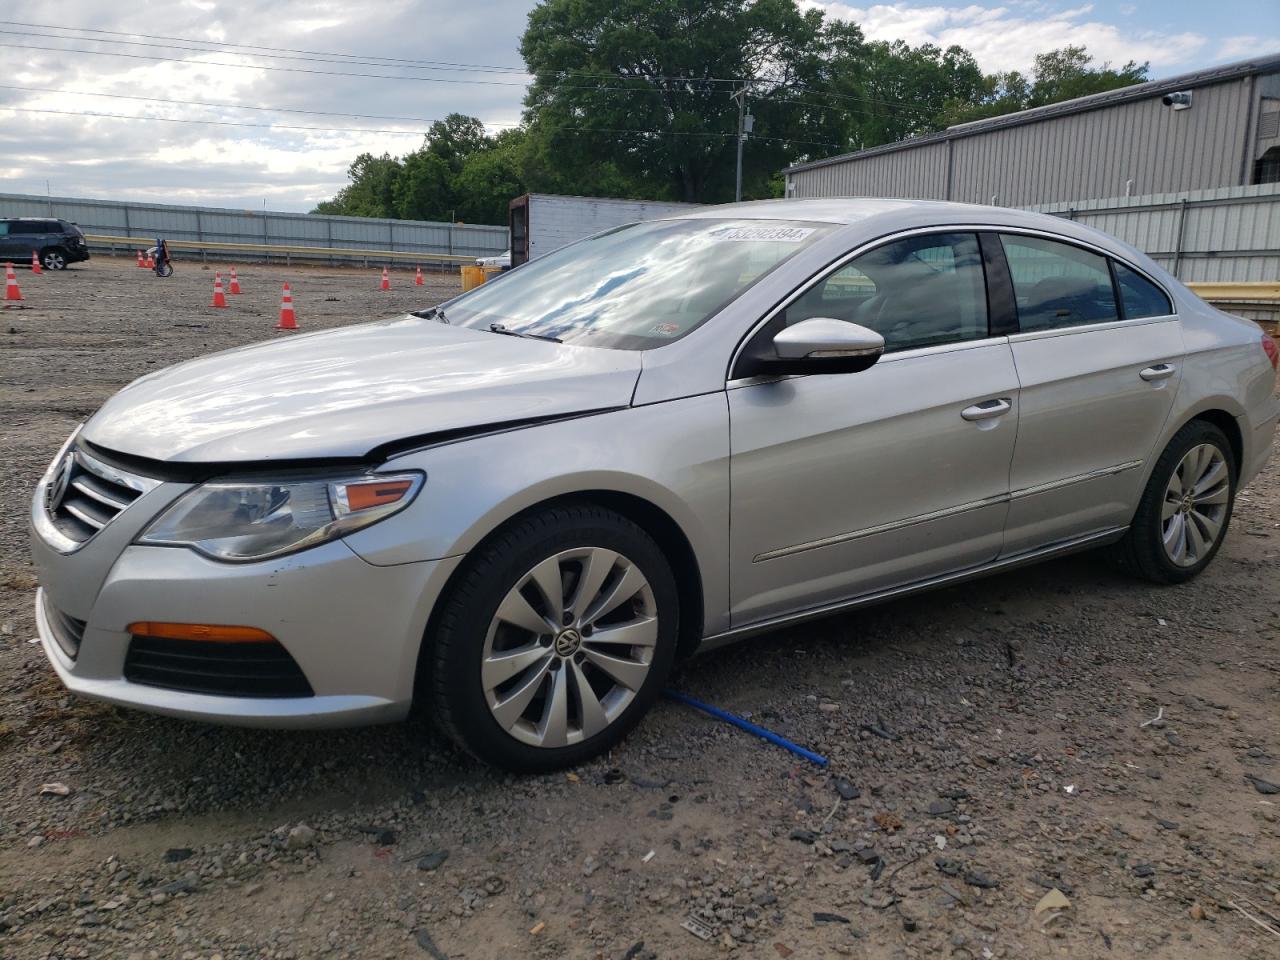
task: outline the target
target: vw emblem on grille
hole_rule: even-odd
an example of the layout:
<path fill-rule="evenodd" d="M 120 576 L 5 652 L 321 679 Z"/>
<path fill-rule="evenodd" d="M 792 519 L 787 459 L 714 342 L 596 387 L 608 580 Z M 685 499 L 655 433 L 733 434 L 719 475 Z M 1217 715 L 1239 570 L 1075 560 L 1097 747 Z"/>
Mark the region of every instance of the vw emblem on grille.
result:
<path fill-rule="evenodd" d="M 52 516 L 61 504 L 69 486 L 72 472 L 73 453 L 68 452 L 58 465 L 47 487 L 45 501 L 46 509 Z"/>

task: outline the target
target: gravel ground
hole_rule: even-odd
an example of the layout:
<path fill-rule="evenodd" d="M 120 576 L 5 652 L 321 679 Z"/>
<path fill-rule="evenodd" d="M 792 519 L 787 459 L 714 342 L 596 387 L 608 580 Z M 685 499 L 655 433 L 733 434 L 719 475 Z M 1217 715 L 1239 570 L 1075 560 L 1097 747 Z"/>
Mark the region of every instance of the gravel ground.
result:
<path fill-rule="evenodd" d="M 24 516 L 31 487 L 72 425 L 133 377 L 180 359 L 273 335 L 281 280 L 291 281 L 303 329 L 327 327 L 430 304 L 456 290 L 457 277 L 432 277 L 423 290 L 397 272 L 391 293 L 377 291 L 377 271 L 244 266 L 244 294 L 222 312 L 208 308 L 212 274 L 191 263 L 163 282 L 122 261 L 98 259 L 61 274 L 19 275 L 28 309 L 4 311 L 0 358 L 0 490 L 11 505 L 0 521 L 0 957 L 13 958 L 409 958 L 886 957 L 1259 958 L 1280 956 L 1280 885 L 1280 796 L 1263 792 L 1280 778 L 1280 460 L 1241 495 L 1226 546 L 1204 577 L 1179 588 L 1156 588 L 1115 575 L 1099 555 L 1081 556 L 766 636 L 683 664 L 674 685 L 690 694 L 744 714 L 831 758 L 825 771 L 674 703 L 663 703 L 613 755 L 568 774 L 516 779 L 462 758 L 423 722 L 339 732 L 260 732 L 197 725 L 123 711 L 67 697 L 36 646 Z M 1070 906 L 1035 911 L 1055 889 Z"/>

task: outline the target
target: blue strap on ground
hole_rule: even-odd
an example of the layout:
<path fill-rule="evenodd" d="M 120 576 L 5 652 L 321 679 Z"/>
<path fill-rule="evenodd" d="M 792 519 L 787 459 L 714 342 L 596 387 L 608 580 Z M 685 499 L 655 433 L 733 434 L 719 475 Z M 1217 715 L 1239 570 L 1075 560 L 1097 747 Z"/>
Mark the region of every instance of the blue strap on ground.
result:
<path fill-rule="evenodd" d="M 667 689 L 662 692 L 667 698 L 692 707 L 788 750 L 822 767 L 826 767 L 829 762 L 827 758 L 804 748 L 766 729 L 728 712 L 702 702 L 677 691 Z"/>

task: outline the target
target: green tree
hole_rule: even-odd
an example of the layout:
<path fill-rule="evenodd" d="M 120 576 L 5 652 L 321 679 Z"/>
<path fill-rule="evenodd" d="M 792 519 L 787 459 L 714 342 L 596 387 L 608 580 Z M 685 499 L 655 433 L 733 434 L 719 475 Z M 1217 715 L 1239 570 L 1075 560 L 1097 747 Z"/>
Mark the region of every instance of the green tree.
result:
<path fill-rule="evenodd" d="M 405 219 L 426 220 L 448 220 L 454 203 L 451 171 L 446 161 L 430 150 L 424 149 L 410 154 L 405 157 L 398 177 L 393 188 L 395 203 L 395 216 Z"/>
<path fill-rule="evenodd" d="M 362 152 L 348 168 L 349 185 L 341 190 L 333 200 L 320 203 L 314 212 L 339 215 L 373 217 L 396 217 L 395 184 L 401 170 L 400 161 L 387 154 L 378 157 Z"/>
<path fill-rule="evenodd" d="M 511 199 L 525 192 L 522 171 L 524 138 L 523 131 L 513 130 L 501 133 L 491 139 L 486 148 L 470 155 L 465 161 L 452 183 L 456 207 L 456 219 L 473 223 L 503 224 L 507 222 L 509 203 Z"/>
<path fill-rule="evenodd" d="M 985 77 L 986 92 L 969 103 L 958 102 L 949 106 L 947 123 L 957 123 L 992 117 L 1090 95 L 1145 82 L 1149 79 L 1149 64 L 1130 61 L 1117 69 L 1106 62 L 1095 68 L 1092 58 L 1083 46 L 1070 46 L 1036 55 L 1030 76 L 1015 72 Z"/>
<path fill-rule="evenodd" d="M 526 99 L 527 119 L 539 127 L 539 146 L 555 152 L 557 173 L 591 189 L 601 160 L 610 164 L 628 185 L 627 195 L 708 202 L 733 198 L 737 107 L 730 97 L 736 81 L 746 80 L 756 120 L 755 139 L 743 158 L 746 193 L 768 193 L 770 176 L 794 153 L 786 144 L 806 131 L 804 113 L 778 109 L 777 98 L 816 72 L 823 19 L 819 11 L 801 12 L 793 0 L 547 0 L 531 12 L 520 50 L 534 78 Z"/>

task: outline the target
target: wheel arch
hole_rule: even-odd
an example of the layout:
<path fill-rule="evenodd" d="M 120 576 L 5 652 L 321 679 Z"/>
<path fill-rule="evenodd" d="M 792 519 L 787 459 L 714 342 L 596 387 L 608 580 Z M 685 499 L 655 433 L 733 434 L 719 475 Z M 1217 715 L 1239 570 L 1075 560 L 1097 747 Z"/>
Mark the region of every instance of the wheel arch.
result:
<path fill-rule="evenodd" d="M 1219 407 L 1204 410 L 1189 418 L 1183 426 L 1191 422 L 1200 421 L 1208 422 L 1222 431 L 1230 444 L 1237 476 L 1242 472 L 1244 463 L 1244 438 L 1238 422 L 1237 418 Z"/>
<path fill-rule="evenodd" d="M 467 552 L 478 550 L 513 524 L 536 512 L 573 503 L 588 503 L 614 511 L 635 523 L 654 539 L 671 565 L 680 599 L 677 657 L 685 657 L 695 652 L 703 634 L 705 606 L 705 590 L 702 571 L 692 544 L 684 530 L 668 512 L 650 500 L 636 494 L 613 489 L 600 488 L 580 490 L 551 496 L 525 506 L 493 526 Z M 465 559 L 452 572 L 441 589 L 427 622 L 418 653 L 415 674 L 415 702 L 419 699 L 430 660 L 429 648 L 447 597 L 466 570 Z"/>

